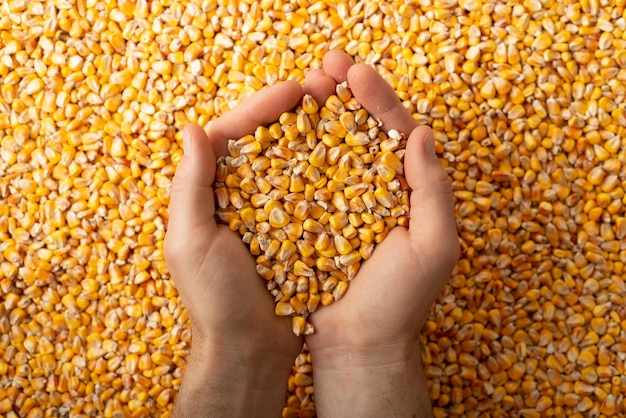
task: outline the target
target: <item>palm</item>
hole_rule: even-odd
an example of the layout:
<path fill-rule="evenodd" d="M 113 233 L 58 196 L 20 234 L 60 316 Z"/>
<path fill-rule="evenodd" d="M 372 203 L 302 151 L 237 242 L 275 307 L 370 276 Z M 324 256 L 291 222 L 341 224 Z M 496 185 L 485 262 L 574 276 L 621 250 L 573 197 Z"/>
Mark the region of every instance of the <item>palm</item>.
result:
<path fill-rule="evenodd" d="M 191 151 L 196 162 L 192 164 L 181 164 L 178 168 L 173 182 L 170 209 L 171 214 L 165 245 L 168 266 L 190 316 L 194 330 L 194 341 L 202 340 L 225 347 L 237 345 L 287 355 L 293 359 L 302 347 L 302 340 L 292 334 L 290 318 L 275 317 L 273 301 L 262 280 L 256 272 L 255 262 L 238 235 L 224 225 L 217 225 L 215 219 L 215 206 L 212 187 L 215 175 L 216 156 L 225 155 L 228 138 L 237 138 L 254 131 L 256 126 L 273 121 L 283 112 L 293 107 L 302 96 L 301 86 L 295 82 L 285 82 L 268 91 L 261 92 L 234 110 L 216 120 L 207 133 L 198 125 L 191 125 L 187 128 L 196 140 L 196 149 Z"/>
<path fill-rule="evenodd" d="M 311 348 L 315 349 L 318 340 L 323 338 L 325 347 L 330 343 L 329 335 L 331 340 L 340 335 L 345 338 L 351 330 L 358 330 L 358 341 L 352 341 L 360 346 L 366 347 L 378 341 L 390 341 L 394 336 L 389 334 L 394 330 L 407 328 L 406 307 L 412 305 L 411 311 L 419 310 L 422 304 L 414 300 L 406 300 L 409 293 L 402 290 L 413 278 L 407 277 L 415 271 L 414 266 L 405 263 L 399 264 L 397 260 L 410 260 L 415 259 L 407 245 L 406 232 L 399 229 L 391 232 L 384 242 L 378 245 L 371 258 L 363 264 L 359 272 L 351 283 L 348 291 L 342 300 L 320 310 L 311 317 L 317 332 L 307 342 Z M 368 330 L 367 334 L 363 333 L 364 328 Z M 352 340 L 356 337 L 347 336 Z"/>
<path fill-rule="evenodd" d="M 385 240 L 377 246 L 370 259 L 364 262 L 356 277 L 351 281 L 349 289 L 343 299 L 314 313 L 312 320 L 317 332 L 307 342 L 311 348 L 316 348 L 321 339 L 325 347 L 339 341 L 338 336 L 345 337 L 363 348 L 383 341 L 392 343 L 417 333 L 424 322 L 433 301 L 440 292 L 444 282 L 436 279 L 449 275 L 449 262 L 441 267 L 432 263 L 433 257 L 442 258 L 441 252 L 446 251 L 445 242 L 436 243 L 424 241 L 412 241 L 408 230 L 397 227 L 390 232 Z M 357 331 L 358 335 L 353 336 L 349 335 L 351 330 Z M 450 258 L 455 257 L 452 251 Z"/>
<path fill-rule="evenodd" d="M 288 319 L 277 317 L 273 311 L 273 300 L 256 272 L 255 263 L 239 236 L 231 231 L 226 226 L 218 225 L 211 243 L 199 255 L 203 260 L 198 269 L 193 272 L 194 279 L 203 282 L 204 286 L 193 294 L 198 316 L 202 316 L 196 323 L 203 324 L 213 330 L 219 330 L 218 335 L 238 334 L 237 338 L 250 337 L 267 342 L 277 347 L 291 347 L 292 343 L 301 344 L 292 334 Z"/>

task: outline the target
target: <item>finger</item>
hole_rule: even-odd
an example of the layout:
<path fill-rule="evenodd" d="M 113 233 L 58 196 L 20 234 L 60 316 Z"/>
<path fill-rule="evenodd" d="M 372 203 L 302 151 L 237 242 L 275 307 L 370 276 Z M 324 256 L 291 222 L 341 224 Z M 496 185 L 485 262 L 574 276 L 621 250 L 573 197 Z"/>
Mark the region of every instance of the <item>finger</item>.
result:
<path fill-rule="evenodd" d="M 458 258 L 460 250 L 455 223 L 451 184 L 435 153 L 432 130 L 425 126 L 419 126 L 411 132 L 406 148 L 405 159 L 405 171 L 406 179 L 411 189 L 410 201 L 409 244 L 413 249 L 417 263 L 416 268 L 421 271 L 421 276 L 428 282 L 415 284 L 423 291 L 422 298 L 429 303 L 433 302 L 447 281 Z"/>
<path fill-rule="evenodd" d="M 303 87 L 304 93 L 312 96 L 317 102 L 320 106 L 324 104 L 327 98 L 331 95 L 335 93 L 336 87 L 336 83 L 334 79 L 330 77 L 325 74 L 321 74 L 316 77 L 312 78 L 311 79 L 307 78 Z"/>
<path fill-rule="evenodd" d="M 385 129 L 396 129 L 408 135 L 413 131 L 417 124 L 409 112 L 405 109 L 392 88 L 372 67 L 364 64 L 355 64 L 349 68 L 347 77 L 349 85 L 356 100 L 373 116 L 381 120 Z"/>
<path fill-rule="evenodd" d="M 172 183 L 169 209 L 168 236 L 168 243 L 188 242 L 189 234 L 202 230 L 199 236 L 212 236 L 212 229 L 216 227 L 214 218 L 215 210 L 214 197 L 212 186 L 215 177 L 216 161 L 214 152 L 202 127 L 191 123 L 185 127 L 183 131 L 184 156 L 178 165 Z"/>
<path fill-rule="evenodd" d="M 323 69 L 315 69 L 306 74 L 305 83 L 303 87 L 305 93 L 314 97 L 319 105 L 323 105 L 328 97 L 336 92 L 336 84 L 345 80 L 347 69 L 354 63 L 348 55 L 340 51 L 334 50 L 328 52 L 323 59 Z"/>
<path fill-rule="evenodd" d="M 305 84 L 314 79 L 326 75 L 324 71 L 321 69 L 312 69 L 306 73 L 305 76 Z"/>
<path fill-rule="evenodd" d="M 291 110 L 302 98 L 303 93 L 302 86 L 296 81 L 291 80 L 278 83 L 268 88 L 258 91 L 245 101 L 232 110 L 226 113 L 212 123 L 208 130 L 209 139 L 217 156 L 227 155 L 227 144 L 229 139 L 237 139 L 243 136 L 254 132 L 257 127 L 276 121 L 283 112 Z"/>
<path fill-rule="evenodd" d="M 449 252 L 450 258 L 454 258 L 454 245 L 458 245 L 451 184 L 435 153 L 433 133 L 431 129 L 425 126 L 419 126 L 412 131 L 407 142 L 404 162 L 406 179 L 411 189 L 410 202 L 410 217 L 409 230 L 412 242 L 422 242 L 424 236 L 434 237 L 436 242 L 429 243 L 427 251 L 438 252 L 452 248 Z M 445 257 L 445 254 L 434 254 L 439 257 Z M 424 251 L 423 247 L 418 251 Z"/>
<path fill-rule="evenodd" d="M 323 69 L 326 74 L 334 79 L 337 84 L 348 80 L 347 78 L 349 69 L 354 65 L 354 62 L 350 56 L 344 52 L 339 50 L 330 50 L 323 56 Z"/>

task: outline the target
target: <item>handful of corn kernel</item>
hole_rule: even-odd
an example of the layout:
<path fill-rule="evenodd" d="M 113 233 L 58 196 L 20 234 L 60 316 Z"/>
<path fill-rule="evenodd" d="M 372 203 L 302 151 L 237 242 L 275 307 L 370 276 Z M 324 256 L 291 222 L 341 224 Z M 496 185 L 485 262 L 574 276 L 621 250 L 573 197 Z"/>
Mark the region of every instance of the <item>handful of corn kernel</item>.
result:
<path fill-rule="evenodd" d="M 345 82 L 339 85 L 321 108 L 312 96 L 306 94 L 296 110 L 283 113 L 277 122 L 267 126 L 259 126 L 253 134 L 228 142 L 229 156 L 219 158 L 214 188 L 218 219 L 240 234 L 256 261 L 257 273 L 267 281 L 267 287 L 275 299 L 277 316 L 292 316 L 293 331 L 296 335 L 311 334 L 315 330 L 306 318 L 321 305 L 327 306 L 342 298 L 363 261 L 370 257 L 376 244 L 381 242 L 391 228 L 397 225 L 407 226 L 409 210 L 408 186 L 403 176 L 403 165 L 406 137 L 394 129 L 386 134 L 381 128 L 381 123 L 359 105 Z"/>

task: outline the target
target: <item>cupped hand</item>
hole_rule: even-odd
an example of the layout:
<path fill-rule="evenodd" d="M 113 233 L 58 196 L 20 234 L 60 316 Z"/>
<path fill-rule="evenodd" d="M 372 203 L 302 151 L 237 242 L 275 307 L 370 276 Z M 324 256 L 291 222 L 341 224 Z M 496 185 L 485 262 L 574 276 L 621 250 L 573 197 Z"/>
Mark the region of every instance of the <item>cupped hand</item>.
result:
<path fill-rule="evenodd" d="M 196 350 L 216 350 L 220 352 L 245 352 L 249 350 L 265 354 L 268 361 L 273 358 L 284 358 L 289 366 L 302 347 L 302 340 L 293 335 L 290 319 L 275 316 L 273 299 L 257 274 L 254 259 L 239 236 L 225 225 L 216 223 L 213 185 L 216 169 L 216 157 L 227 154 L 227 141 L 253 132 L 257 126 L 275 121 L 281 113 L 291 109 L 301 100 L 303 93 L 300 83 L 288 81 L 257 93 L 242 104 L 213 122 L 207 132 L 197 125 L 187 125 L 183 132 L 184 157 L 177 168 L 172 185 L 169 223 L 165 240 L 166 261 L 174 282 L 191 319 L 193 344 Z"/>
<path fill-rule="evenodd" d="M 355 64 L 350 57 L 340 51 L 330 51 L 323 59 L 323 70 L 317 70 L 309 75 L 305 88 L 320 100 L 330 93 L 336 83 L 347 81 L 356 99 L 369 113 L 382 121 L 384 130 L 395 129 L 407 135 L 408 139 L 404 161 L 406 179 L 410 188 L 410 222 L 408 228 L 398 226 L 392 229 L 382 243 L 377 245 L 370 259 L 365 261 L 342 299 L 329 306 L 322 307 L 312 314 L 310 319 L 316 330 L 313 335 L 307 336 L 306 341 L 316 364 L 326 356 L 334 356 L 341 352 L 359 355 L 380 348 L 382 357 L 387 357 L 391 350 L 409 351 L 416 346 L 416 338 L 427 317 L 429 309 L 447 281 L 459 256 L 459 246 L 454 217 L 451 186 L 448 178 L 436 156 L 432 131 L 427 126 L 419 126 L 401 103 L 393 90 L 374 69 L 364 64 Z"/>

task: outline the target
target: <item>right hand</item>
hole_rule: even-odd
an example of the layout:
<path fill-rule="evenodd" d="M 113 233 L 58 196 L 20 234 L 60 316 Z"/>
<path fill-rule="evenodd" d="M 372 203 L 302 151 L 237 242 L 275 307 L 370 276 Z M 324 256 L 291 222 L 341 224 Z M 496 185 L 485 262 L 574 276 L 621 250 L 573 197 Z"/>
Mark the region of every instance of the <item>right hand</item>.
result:
<path fill-rule="evenodd" d="M 331 50 L 324 58 L 323 72 L 317 72 L 311 81 L 318 85 L 328 85 L 329 79 L 337 83 L 347 80 L 354 96 L 369 113 L 382 121 L 384 129 L 397 129 L 408 136 L 404 162 L 406 179 L 410 187 L 410 221 L 408 229 L 397 225 L 375 249 L 370 259 L 365 261 L 342 299 L 313 313 L 310 319 L 316 331 L 305 339 L 313 360 L 317 398 L 325 413 L 341 417 L 342 410 L 329 407 L 335 394 L 355 389 L 361 380 L 372 389 L 380 384 L 380 392 L 399 390 L 403 393 L 389 396 L 398 407 L 396 416 L 413 411 L 425 411 L 429 402 L 422 374 L 419 386 L 415 379 L 420 379 L 421 365 L 419 354 L 418 336 L 433 303 L 449 278 L 460 252 L 454 216 L 451 184 L 435 154 L 433 134 L 430 128 L 418 125 L 396 96 L 394 91 L 376 71 L 365 64 L 354 64 L 346 54 Z M 397 371 L 396 384 L 406 383 L 407 388 L 393 388 L 386 382 L 386 375 L 392 370 Z M 371 404 L 362 409 L 376 416 Z M 352 388 L 342 387 L 342 382 L 348 382 Z"/>

